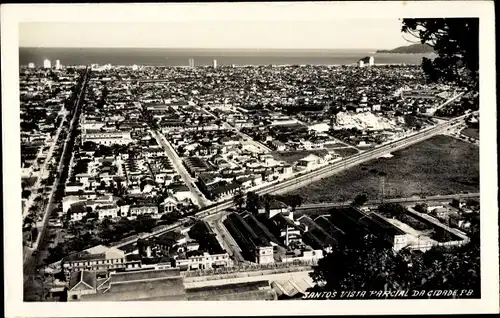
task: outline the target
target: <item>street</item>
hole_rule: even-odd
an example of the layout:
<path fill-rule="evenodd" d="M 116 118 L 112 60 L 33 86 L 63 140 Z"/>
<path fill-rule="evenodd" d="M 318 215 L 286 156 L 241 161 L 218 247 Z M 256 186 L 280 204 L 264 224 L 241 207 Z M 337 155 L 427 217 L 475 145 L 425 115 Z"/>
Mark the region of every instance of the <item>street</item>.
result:
<path fill-rule="evenodd" d="M 227 230 L 223 223 L 222 223 L 227 215 L 227 213 L 222 212 L 222 213 L 206 218 L 206 220 L 216 235 L 218 240 L 221 245 L 228 253 L 235 263 L 235 265 L 245 262 L 245 261 L 241 253 L 241 250 L 230 234 Z"/>
<path fill-rule="evenodd" d="M 59 136 L 62 130 L 64 121 L 65 121 L 68 112 L 65 112 L 60 124 L 51 144 L 45 160 L 42 167 L 38 173 L 37 180 L 32 187 L 32 191 L 24 207 L 23 216 L 24 218 L 29 214 L 29 210 L 34 200 L 34 198 L 38 196 L 38 189 L 42 180 L 44 177 L 45 171 L 48 163 L 51 159 L 56 145 L 58 144 Z"/>
<path fill-rule="evenodd" d="M 177 154 L 164 135 L 158 132 L 153 130 L 152 133 L 157 142 L 164 148 L 165 152 L 184 182 L 191 192 L 196 201 L 195 204 L 197 204 L 202 208 L 210 204 L 210 201 L 205 198 L 198 188 L 194 185 L 195 179 L 192 178 L 184 166 L 181 158 Z"/>
<path fill-rule="evenodd" d="M 223 124 L 225 129 L 231 130 L 235 132 L 246 142 L 248 142 L 258 149 L 259 149 L 264 153 L 271 152 L 272 150 L 263 144 L 259 142 L 256 141 L 252 138 L 246 134 L 241 132 L 240 130 L 235 127 L 224 121 Z M 219 119 L 214 114 L 202 107 L 199 107 L 199 109 L 206 113 L 214 118 Z"/>
<path fill-rule="evenodd" d="M 24 253 L 23 257 L 27 257 L 23 261 L 24 283 L 24 292 L 37 290 L 34 285 L 36 273 L 36 267 L 40 259 L 43 259 L 42 254 L 43 250 L 40 249 L 41 244 L 44 240 L 50 214 L 52 210 L 52 203 L 60 181 L 61 172 L 63 168 L 64 157 L 68 143 L 70 139 L 70 134 L 69 132 L 65 141 L 61 157 L 58 166 L 55 181 L 49 196 L 49 200 L 45 208 L 42 224 L 43 224 L 36 241 L 33 246 L 32 253 Z M 84 77 L 84 81 L 78 98 L 75 102 L 75 107 L 81 107 L 82 102 L 82 98 L 84 98 L 86 87 L 90 71 L 87 69 Z M 68 131 L 71 131 L 74 125 L 78 123 L 77 118 L 77 111 L 75 111 Z"/>
<path fill-rule="evenodd" d="M 461 198 L 479 198 L 479 193 L 470 193 L 466 194 L 460 194 L 442 195 L 438 195 L 426 197 L 416 197 L 400 198 L 386 199 L 382 201 L 385 203 L 398 203 L 409 204 L 427 202 L 451 202 L 452 199 Z M 301 211 L 314 210 L 324 208 L 328 208 L 348 206 L 352 203 L 349 201 L 344 202 L 327 202 L 311 204 L 304 204 L 296 208 L 296 211 Z M 369 200 L 362 206 L 367 207 L 376 207 L 383 202 L 380 200 Z"/>

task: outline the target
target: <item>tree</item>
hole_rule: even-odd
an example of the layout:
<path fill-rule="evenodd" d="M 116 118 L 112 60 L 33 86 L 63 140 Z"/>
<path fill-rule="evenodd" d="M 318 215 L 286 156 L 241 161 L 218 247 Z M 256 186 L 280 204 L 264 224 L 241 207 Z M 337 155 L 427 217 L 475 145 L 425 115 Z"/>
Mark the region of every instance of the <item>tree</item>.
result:
<path fill-rule="evenodd" d="M 240 186 L 237 191 L 233 198 L 233 201 L 237 208 L 237 209 L 241 211 L 242 208 L 245 203 L 245 196 Z"/>
<path fill-rule="evenodd" d="M 109 228 L 113 222 L 108 218 L 104 218 L 101 223 L 102 227 L 105 228 Z"/>
<path fill-rule="evenodd" d="M 66 282 L 66 274 L 65 276 L 64 271 L 60 271 L 54 274 L 54 278 L 59 280 L 62 281 Z"/>
<path fill-rule="evenodd" d="M 414 208 L 417 211 L 421 213 L 427 213 L 428 208 L 428 204 L 424 203 L 417 203 Z"/>
<path fill-rule="evenodd" d="M 386 291 L 405 290 L 474 290 L 473 295 L 460 295 L 455 297 L 466 297 L 475 298 L 480 297 L 480 265 L 479 240 L 474 240 L 464 246 L 450 249 L 433 248 L 422 255 L 409 252 L 404 250 L 394 253 L 391 248 L 383 245 L 383 241 L 373 236 L 366 236 L 356 242 L 351 242 L 347 245 L 338 245 L 323 258 L 319 260 L 313 271 L 310 275 L 316 284 L 308 291 L 331 291 L 354 290 L 363 291 L 378 290 Z M 442 296 L 442 298 L 451 298 L 451 296 Z M 425 294 L 422 298 L 429 298 Z"/>
<path fill-rule="evenodd" d="M 399 220 L 401 220 L 407 212 L 406 208 L 399 204 L 395 203 L 383 203 L 385 204 L 381 204 L 378 208 L 379 212 L 390 216 L 395 218 Z"/>
<path fill-rule="evenodd" d="M 426 75 L 430 81 L 435 82 L 439 81 L 456 83 L 461 86 L 471 88 L 476 91 L 478 90 L 479 78 L 479 18 L 430 18 L 428 19 L 403 19 L 402 32 L 410 35 L 416 38 L 423 44 L 427 44 L 433 47 L 438 56 L 432 60 L 428 58 L 424 58 L 422 62 L 422 67 Z"/>
<path fill-rule="evenodd" d="M 259 195 L 252 191 L 248 191 L 250 192 L 247 192 L 246 205 L 246 209 L 251 212 L 253 213 L 257 213 L 259 206 L 260 199 Z"/>
<path fill-rule="evenodd" d="M 310 275 L 314 282 L 318 285 L 310 291 L 332 291 L 353 290 L 363 291 L 376 290 L 394 290 L 399 288 L 395 277 L 404 273 L 404 267 L 400 268 L 402 261 L 397 257 L 395 257 L 391 250 L 381 246 L 379 240 L 371 235 L 363 239 L 363 244 L 356 244 L 349 246 L 342 246 L 338 245 L 329 253 L 323 258 L 318 261 L 318 264 Z"/>
<path fill-rule="evenodd" d="M 352 203 L 355 206 L 361 207 L 362 205 L 366 203 L 368 199 L 366 194 L 362 193 L 364 194 L 358 194 L 354 199 Z"/>
<path fill-rule="evenodd" d="M 302 205 L 303 201 L 302 197 L 301 196 L 297 194 L 298 195 L 291 195 L 289 198 L 289 204 L 293 211 L 295 211 L 296 208 Z"/>
<path fill-rule="evenodd" d="M 26 199 L 29 198 L 30 194 L 31 196 L 31 191 L 29 190 L 23 190 L 22 193 L 22 198 Z"/>
<path fill-rule="evenodd" d="M 35 241 L 37 239 L 39 231 L 38 230 L 35 226 L 33 229 L 32 227 L 31 233 L 32 237 L 32 241 Z"/>

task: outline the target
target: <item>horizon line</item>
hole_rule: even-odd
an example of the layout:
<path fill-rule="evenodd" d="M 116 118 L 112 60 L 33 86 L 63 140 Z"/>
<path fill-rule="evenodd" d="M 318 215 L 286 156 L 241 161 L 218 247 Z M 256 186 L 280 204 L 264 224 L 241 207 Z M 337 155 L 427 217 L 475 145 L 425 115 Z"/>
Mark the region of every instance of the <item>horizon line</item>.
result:
<path fill-rule="evenodd" d="M 189 47 L 133 47 L 123 46 L 109 47 L 103 46 L 99 47 L 83 46 L 85 47 L 57 46 L 19 46 L 19 49 L 23 48 L 24 49 L 160 49 L 183 50 L 385 50 L 382 48 L 271 48 L 265 47 L 259 48 L 253 47 L 245 48 L 211 47 L 195 47 L 197 48 Z"/>

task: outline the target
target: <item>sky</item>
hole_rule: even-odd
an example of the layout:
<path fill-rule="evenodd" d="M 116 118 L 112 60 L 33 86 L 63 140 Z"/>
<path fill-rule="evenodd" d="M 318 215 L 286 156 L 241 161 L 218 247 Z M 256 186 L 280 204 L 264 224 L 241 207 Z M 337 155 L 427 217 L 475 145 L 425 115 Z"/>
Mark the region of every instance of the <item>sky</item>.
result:
<path fill-rule="evenodd" d="M 346 19 L 303 21 L 277 21 L 201 21 L 145 22 L 82 22 L 24 22 L 19 24 L 19 47 L 123 47 L 146 48 L 230 48 L 277 49 L 389 49 L 408 44 L 401 32 L 401 20 L 393 18 L 383 19 Z"/>

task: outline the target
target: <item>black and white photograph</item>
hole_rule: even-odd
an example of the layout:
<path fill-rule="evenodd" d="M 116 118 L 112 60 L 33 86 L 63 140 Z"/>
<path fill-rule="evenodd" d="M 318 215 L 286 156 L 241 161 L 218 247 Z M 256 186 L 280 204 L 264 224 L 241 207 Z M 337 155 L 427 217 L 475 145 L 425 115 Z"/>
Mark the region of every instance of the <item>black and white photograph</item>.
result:
<path fill-rule="evenodd" d="M 434 304 L 437 312 L 498 312 L 498 231 L 494 9 L 492 2 L 465 3 L 460 1 L 398 2 L 353 2 L 334 3 L 260 3 L 53 5 L 2 6 L 2 70 L 4 252 L 6 293 L 12 316 L 57 316 L 134 315 L 174 314 L 172 307 L 182 304 L 190 314 L 209 315 L 229 305 L 221 314 L 320 313 L 358 312 L 357 304 L 373 304 L 365 312 L 391 313 L 396 311 L 429 312 Z"/>

